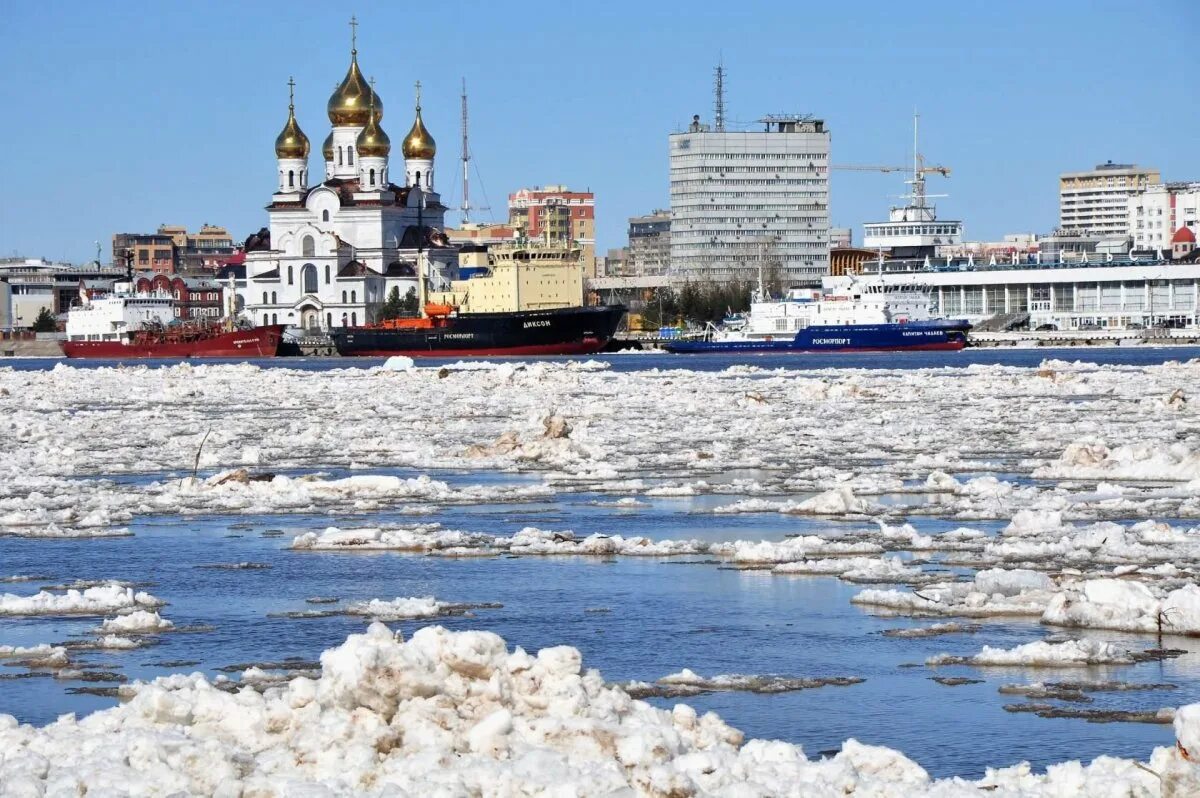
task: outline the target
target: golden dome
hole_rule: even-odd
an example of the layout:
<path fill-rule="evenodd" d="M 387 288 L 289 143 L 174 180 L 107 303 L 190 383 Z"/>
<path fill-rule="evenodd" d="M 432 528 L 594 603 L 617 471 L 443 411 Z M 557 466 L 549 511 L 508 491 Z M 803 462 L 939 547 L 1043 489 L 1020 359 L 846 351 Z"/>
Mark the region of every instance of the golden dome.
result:
<path fill-rule="evenodd" d="M 294 114 L 294 103 L 290 97 L 289 106 L 289 117 L 285 126 L 277 137 L 275 144 L 275 151 L 278 158 L 301 159 L 307 159 L 310 151 L 310 141 L 300 128 Z M 290 88 L 294 86 L 293 82 L 289 81 Z"/>
<path fill-rule="evenodd" d="M 363 77 L 357 63 L 356 50 L 352 50 L 352 60 L 347 75 L 331 96 L 327 105 L 328 116 L 333 126 L 365 126 L 371 114 L 370 108 L 373 104 L 375 116 L 382 118 L 383 106 L 378 96 Z"/>
<path fill-rule="evenodd" d="M 334 156 L 333 133 L 331 130 L 323 144 L 322 151 L 325 161 L 329 162 L 333 161 Z"/>
<path fill-rule="evenodd" d="M 423 124 L 420 104 L 416 108 L 416 117 L 412 127 L 402 143 L 402 152 L 405 159 L 433 159 L 436 153 L 436 142 Z"/>
<path fill-rule="evenodd" d="M 377 115 L 372 114 L 370 120 L 356 138 L 356 149 L 359 157 L 387 157 L 390 152 L 390 139 L 379 125 Z"/>

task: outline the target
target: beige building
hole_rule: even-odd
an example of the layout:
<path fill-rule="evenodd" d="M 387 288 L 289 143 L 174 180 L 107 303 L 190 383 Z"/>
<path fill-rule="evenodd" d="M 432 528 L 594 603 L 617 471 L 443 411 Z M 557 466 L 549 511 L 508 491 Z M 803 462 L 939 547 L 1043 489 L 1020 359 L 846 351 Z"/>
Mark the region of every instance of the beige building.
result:
<path fill-rule="evenodd" d="M 462 313 L 509 312 L 575 307 L 583 305 L 583 268 L 581 262 L 582 249 L 577 245 L 568 243 L 550 244 L 524 242 L 519 244 L 502 244 L 489 247 L 487 255 L 491 275 L 453 281 L 449 291 L 432 293 L 429 298 L 430 303 L 454 306 Z M 477 269 L 482 263 L 469 252 L 463 254 L 460 266 Z"/>
<path fill-rule="evenodd" d="M 1069 232 L 1088 233 L 1105 237 L 1122 237 L 1129 234 L 1129 198 L 1151 186 L 1162 183 L 1159 171 L 1130 164 L 1117 164 L 1109 161 L 1089 171 L 1060 174 L 1060 229 Z"/>
<path fill-rule="evenodd" d="M 629 218 L 628 241 L 628 274 L 640 276 L 666 275 L 669 269 L 671 253 L 671 214 L 669 210 L 655 210 L 651 214 Z"/>

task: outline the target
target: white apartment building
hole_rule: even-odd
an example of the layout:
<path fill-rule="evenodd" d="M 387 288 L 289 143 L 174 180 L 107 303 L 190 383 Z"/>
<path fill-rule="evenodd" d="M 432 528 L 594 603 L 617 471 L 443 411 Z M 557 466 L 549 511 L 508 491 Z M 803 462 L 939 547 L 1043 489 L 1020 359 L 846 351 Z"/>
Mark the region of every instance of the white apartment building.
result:
<path fill-rule="evenodd" d="M 1162 182 L 1158 170 L 1138 167 L 1132 164 L 1117 164 L 1109 161 L 1089 171 L 1060 174 L 1060 229 L 1064 231 L 1090 233 L 1101 237 L 1128 235 L 1128 202 L 1130 197 Z"/>
<path fill-rule="evenodd" d="M 762 131 L 711 130 L 696 117 L 686 131 L 669 135 L 671 220 L 670 273 L 673 280 L 715 280 L 752 279 L 765 258 L 786 282 L 792 285 L 815 282 L 829 271 L 829 171 L 830 135 L 822 120 L 793 115 L 764 117 Z"/>
<path fill-rule="evenodd" d="M 1127 228 L 1136 248 L 1169 250 L 1175 232 L 1182 227 L 1190 228 L 1194 234 L 1200 235 L 1200 182 L 1155 184 L 1127 199 Z"/>

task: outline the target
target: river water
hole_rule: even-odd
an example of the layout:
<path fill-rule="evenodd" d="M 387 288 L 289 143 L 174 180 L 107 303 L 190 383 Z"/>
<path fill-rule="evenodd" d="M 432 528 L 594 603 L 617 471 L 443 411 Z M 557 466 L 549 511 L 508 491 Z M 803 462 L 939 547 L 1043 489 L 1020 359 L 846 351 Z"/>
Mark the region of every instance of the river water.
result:
<path fill-rule="evenodd" d="M 198 670 L 215 677 L 225 665 L 295 657 L 309 661 L 366 624 L 358 617 L 287 618 L 279 614 L 324 607 L 305 602 L 317 596 L 351 600 L 431 595 L 447 601 L 496 602 L 504 606 L 438 620 L 447 627 L 488 629 L 527 649 L 572 644 L 611 681 L 652 680 L 686 667 L 705 675 L 725 673 L 863 677 L 863 684 L 778 694 L 720 693 L 686 699 L 700 710 L 713 710 L 751 737 L 778 738 L 802 744 L 810 755 L 838 747 L 847 737 L 900 749 L 936 775 L 980 776 L 984 768 L 1028 760 L 1037 766 L 1104 754 L 1140 758 L 1172 740 L 1170 726 L 1092 723 L 1004 712 L 1015 697 L 997 693 L 1000 684 L 1079 677 L 1080 671 L 907 667 L 937 653 L 972 654 L 984 645 L 1010 647 L 1047 634 L 1035 621 L 990 620 L 975 634 L 913 639 L 884 637 L 882 630 L 929 622 L 876 616 L 848 602 L 862 587 L 827 577 L 780 576 L 764 571 L 730 569 L 703 558 L 429 557 L 387 553 L 294 551 L 286 546 L 295 535 L 325 527 L 401 524 L 411 520 L 386 511 L 311 515 L 138 516 L 128 525 L 134 536 L 102 540 L 32 540 L 0 536 L 0 574 L 38 574 L 44 581 L 2 586 L 10 592 L 32 593 L 42 584 L 95 577 L 153 583 L 145 588 L 170 604 L 161 612 L 179 625 L 200 625 L 210 630 L 166 635 L 152 648 L 91 654 L 91 663 L 111 666 L 131 679 Z M 704 511 L 742 496 L 639 497 L 640 506 L 614 507 L 612 494 L 565 493 L 522 504 L 449 506 L 422 518 L 451 528 L 506 535 L 527 526 L 667 538 L 782 540 L 787 535 L 855 528 L 856 523 L 770 514 L 715 515 Z M 738 357 L 759 367 L 824 368 L 964 367 L 975 364 L 1035 365 L 1047 357 L 1133 365 L 1200 357 L 1194 348 L 1192 349 L 974 350 L 958 353 Z M 1151 709 L 1185 703 L 1200 694 L 1200 656 L 1086 672 L 1088 677 L 1175 683 L 1179 690 L 1096 695 L 1093 708 Z M 69 692 L 80 683 L 35 678 L 0 680 L 0 711 L 40 725 L 65 712 L 85 713 L 113 705 L 117 699 Z M 0 620 L 0 646 L 68 640 L 97 626 L 97 618 L 18 618 Z M 727 358 L 640 354 L 603 357 L 617 370 L 727 368 Z M 426 473 L 455 485 L 537 484 L 537 474 L 458 471 Z M 361 361 L 304 359 L 262 362 L 264 366 L 319 370 L 374 364 Z M 959 525 L 954 521 L 924 515 L 914 521 L 924 532 Z M 970 676 L 982 682 L 949 688 L 930 680 L 933 675 Z M 2 364 L 20 370 L 53 368 L 60 360 L 16 360 Z M 228 570 L 200 566 L 241 562 L 261 563 L 265 568 Z M 971 526 L 994 533 L 1003 523 L 977 522 Z M 377 469 L 369 472 L 417 476 L 415 471 Z M 408 634 L 421 623 L 390 623 Z M 115 478 L 135 482 L 151 476 L 123 474 Z M 916 499 L 897 495 L 897 507 Z"/>

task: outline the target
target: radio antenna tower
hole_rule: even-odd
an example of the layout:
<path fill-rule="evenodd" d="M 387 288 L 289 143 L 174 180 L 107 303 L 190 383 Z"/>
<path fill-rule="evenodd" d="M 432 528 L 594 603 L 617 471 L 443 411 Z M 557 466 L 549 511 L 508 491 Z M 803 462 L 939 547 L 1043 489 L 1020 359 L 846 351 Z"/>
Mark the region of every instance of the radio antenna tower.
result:
<path fill-rule="evenodd" d="M 462 150 L 461 154 L 462 166 L 462 190 L 461 219 L 460 223 L 468 223 L 470 211 L 469 190 L 469 168 L 470 154 L 468 142 L 468 105 L 465 76 L 462 80 L 461 109 L 461 116 Z"/>
<path fill-rule="evenodd" d="M 715 68 L 714 95 L 714 130 L 717 132 L 725 132 L 724 78 L 723 59 Z"/>

